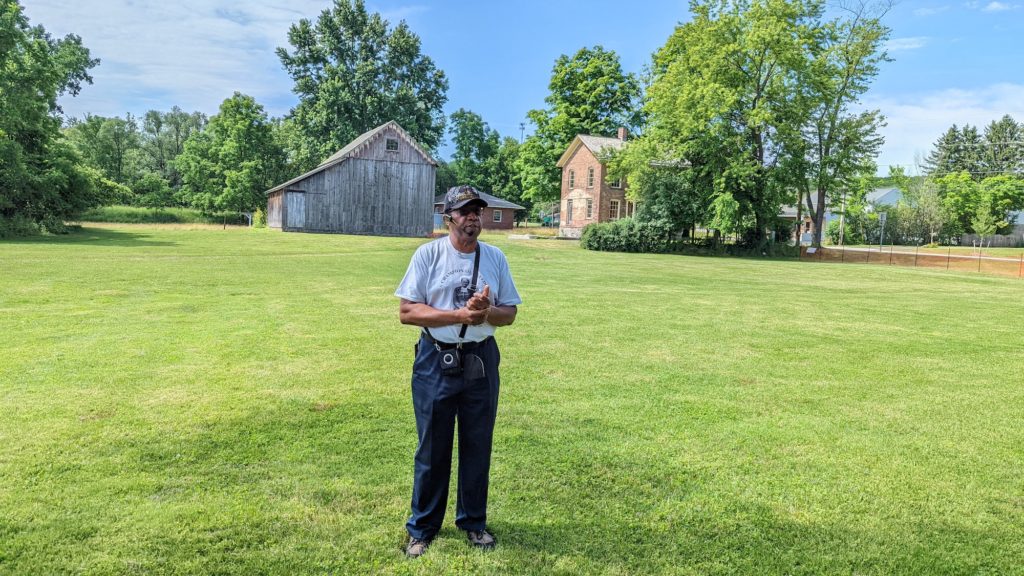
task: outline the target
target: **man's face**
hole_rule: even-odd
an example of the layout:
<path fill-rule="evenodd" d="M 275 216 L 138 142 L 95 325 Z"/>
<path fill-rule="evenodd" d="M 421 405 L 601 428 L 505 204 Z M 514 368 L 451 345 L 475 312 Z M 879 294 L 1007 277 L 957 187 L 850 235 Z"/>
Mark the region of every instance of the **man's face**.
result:
<path fill-rule="evenodd" d="M 450 226 L 470 237 L 475 237 L 481 231 L 481 221 L 480 219 L 483 209 L 480 205 L 472 203 L 455 210 L 452 210 L 450 214 L 451 218 Z"/>

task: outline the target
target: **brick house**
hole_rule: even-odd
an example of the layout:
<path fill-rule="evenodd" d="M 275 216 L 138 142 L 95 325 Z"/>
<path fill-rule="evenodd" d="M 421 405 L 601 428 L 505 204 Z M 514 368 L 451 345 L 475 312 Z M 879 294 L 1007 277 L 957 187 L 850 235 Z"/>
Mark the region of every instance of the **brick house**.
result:
<path fill-rule="evenodd" d="M 527 208 L 478 190 L 480 196 L 488 205 L 480 216 L 482 229 L 491 230 L 511 230 L 516 219 L 514 214 Z M 435 196 L 434 202 L 435 229 L 445 228 L 441 223 L 440 216 L 442 214 L 445 194 Z"/>
<path fill-rule="evenodd" d="M 619 128 L 617 138 L 612 138 L 588 135 L 577 135 L 557 162 L 557 166 L 562 169 L 559 232 L 560 236 L 579 237 L 587 224 L 598 222 L 607 222 L 633 216 L 634 203 L 627 200 L 625 181 L 606 182 L 607 170 L 605 163 L 611 152 L 622 149 L 625 144 L 626 128 Z"/>

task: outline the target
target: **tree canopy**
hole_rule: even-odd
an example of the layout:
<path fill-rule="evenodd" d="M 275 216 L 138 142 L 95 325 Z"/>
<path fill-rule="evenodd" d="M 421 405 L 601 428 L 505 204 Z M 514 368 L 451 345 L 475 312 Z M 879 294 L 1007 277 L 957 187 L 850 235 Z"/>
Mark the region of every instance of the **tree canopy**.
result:
<path fill-rule="evenodd" d="M 620 126 L 634 131 L 641 123 L 639 102 L 641 94 L 640 84 L 636 77 L 623 71 L 617 54 L 598 45 L 592 48 L 582 48 L 572 56 L 562 55 L 555 62 L 549 87 L 549 95 L 544 99 L 549 108 L 530 110 L 528 117 L 535 127 L 535 132 L 521 145 L 518 162 L 524 197 L 536 202 L 556 200 L 559 196 L 561 175 L 555 163 L 577 134 L 587 134 L 612 137 Z"/>
<path fill-rule="evenodd" d="M 83 84 L 93 81 L 87 72 L 100 62 L 92 58 L 78 36 L 70 35 L 58 40 L 53 38 L 40 26 L 31 26 L 18 1 L 0 0 L 0 235 L 28 232 L 42 227 L 52 231 L 64 230 L 63 222 L 102 200 L 97 173 L 82 168 L 77 152 L 62 139 L 60 110 L 56 99 L 63 94 L 77 95 Z"/>
<path fill-rule="evenodd" d="M 852 112 L 855 102 L 867 88 L 885 54 L 880 49 L 889 31 L 861 7 L 844 16 L 827 18 L 821 0 L 695 0 L 690 3 L 693 20 L 677 27 L 667 42 L 655 55 L 645 109 L 648 121 L 642 144 L 628 147 L 617 169 L 634 184 L 650 184 L 633 188 L 638 197 L 655 190 L 658 202 L 679 202 L 680 207 L 664 207 L 662 212 L 676 214 L 676 218 L 700 218 L 712 228 L 739 235 L 747 245 L 762 246 L 769 229 L 783 230 L 777 216 L 783 204 L 797 202 L 799 193 L 818 196 L 817 206 L 871 168 L 882 139 L 876 133 L 882 117 L 876 112 Z M 686 165 L 690 174 L 676 175 L 663 173 Z M 820 232 L 823 214 L 816 214 Z"/>
<path fill-rule="evenodd" d="M 284 177 L 285 155 L 275 140 L 272 126 L 263 108 L 251 97 L 237 92 L 222 103 L 217 114 L 212 117 L 204 130 L 193 133 L 185 142 L 183 151 L 176 161 L 183 180 L 181 195 L 188 204 L 207 212 L 220 210 L 251 211 L 266 205 L 265 192 Z"/>
<path fill-rule="evenodd" d="M 448 80 L 430 58 L 421 53 L 419 37 L 403 21 L 393 28 L 380 14 L 367 12 L 364 0 L 335 0 L 332 8 L 323 11 L 315 22 L 303 18 L 289 29 L 288 39 L 292 49 L 278 48 L 277 53 L 284 67 L 295 83 L 294 90 L 300 100 L 289 116 L 295 125 L 297 138 L 292 141 L 298 167 L 303 170 L 313 167 L 361 134 L 390 120 L 396 121 L 425 148 L 434 149 L 439 145 L 444 132 L 443 107 L 447 100 Z"/>

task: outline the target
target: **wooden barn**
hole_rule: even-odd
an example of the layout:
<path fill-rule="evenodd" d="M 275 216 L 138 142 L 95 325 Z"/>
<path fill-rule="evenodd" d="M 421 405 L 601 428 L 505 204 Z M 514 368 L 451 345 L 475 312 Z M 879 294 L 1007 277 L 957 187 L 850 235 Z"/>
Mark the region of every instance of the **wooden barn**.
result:
<path fill-rule="evenodd" d="M 267 214 L 268 226 L 286 231 L 420 237 L 430 235 L 433 227 L 432 209 L 437 163 L 396 122 L 391 121 L 361 135 L 314 169 L 268 191 Z"/>

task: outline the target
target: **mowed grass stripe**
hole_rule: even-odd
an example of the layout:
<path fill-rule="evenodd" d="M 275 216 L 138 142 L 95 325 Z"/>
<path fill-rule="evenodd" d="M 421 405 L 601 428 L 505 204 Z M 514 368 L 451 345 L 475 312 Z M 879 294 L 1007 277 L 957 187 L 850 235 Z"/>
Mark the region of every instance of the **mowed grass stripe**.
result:
<path fill-rule="evenodd" d="M 151 227 L 88 226 L 79 234 L 0 243 L 0 403 L 0 573 L 559 573 L 628 574 L 1015 573 L 1024 562 L 1024 431 L 1024 368 L 1019 319 L 1024 317 L 1024 281 L 895 267 L 586 252 L 570 242 L 485 237 L 506 251 L 525 302 L 515 325 L 501 331 L 503 384 L 492 474 L 491 518 L 502 545 L 492 555 L 469 551 L 450 522 L 427 556 L 412 564 L 400 556 L 416 438 L 408 385 L 415 329 L 399 325 L 393 290 L 420 240 Z"/>

